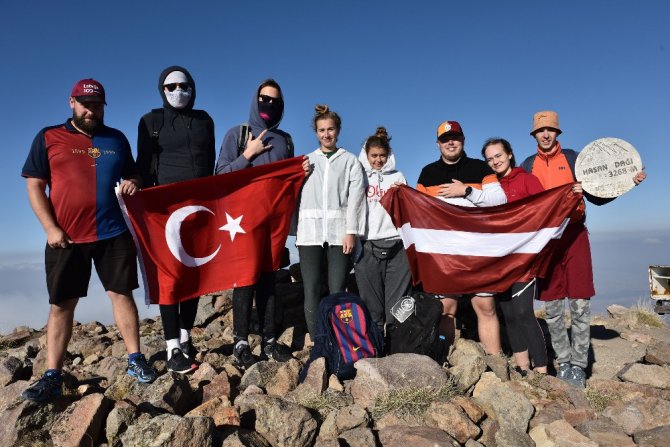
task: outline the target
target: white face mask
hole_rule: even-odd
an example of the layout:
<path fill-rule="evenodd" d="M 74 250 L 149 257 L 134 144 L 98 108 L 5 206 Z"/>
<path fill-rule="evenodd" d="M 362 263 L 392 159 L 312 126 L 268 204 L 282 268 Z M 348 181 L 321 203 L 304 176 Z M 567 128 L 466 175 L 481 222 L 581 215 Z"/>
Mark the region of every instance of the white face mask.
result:
<path fill-rule="evenodd" d="M 166 98 L 168 103 L 173 107 L 177 109 L 181 109 L 187 106 L 191 99 L 192 95 L 192 89 L 190 86 L 185 92 L 179 88 L 175 89 L 173 92 L 165 91 Z"/>

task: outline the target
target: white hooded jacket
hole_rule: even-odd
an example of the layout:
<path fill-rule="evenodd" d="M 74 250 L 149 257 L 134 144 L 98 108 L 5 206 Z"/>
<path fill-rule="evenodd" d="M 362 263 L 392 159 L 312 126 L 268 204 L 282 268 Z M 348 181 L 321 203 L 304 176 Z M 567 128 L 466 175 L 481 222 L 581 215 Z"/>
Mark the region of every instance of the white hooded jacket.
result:
<path fill-rule="evenodd" d="M 366 174 L 367 222 L 365 234 L 362 238 L 366 240 L 399 239 L 399 234 L 389 215 L 380 203 L 381 199 L 391 186 L 393 184 L 397 182 L 407 184 L 406 180 L 403 174 L 395 169 L 395 158 L 393 152 L 389 153 L 386 164 L 378 171 L 374 170 L 369 163 L 365 149 L 363 146 L 360 153 L 359 159 L 365 170 Z"/>
<path fill-rule="evenodd" d="M 354 155 L 339 147 L 337 151 L 329 158 L 319 149 L 307 155 L 313 168 L 303 186 L 300 198 L 296 242 L 297 246 L 320 245 L 327 243 L 331 245 L 343 245 L 344 234 L 363 235 L 365 228 L 365 175 L 361 165 Z"/>

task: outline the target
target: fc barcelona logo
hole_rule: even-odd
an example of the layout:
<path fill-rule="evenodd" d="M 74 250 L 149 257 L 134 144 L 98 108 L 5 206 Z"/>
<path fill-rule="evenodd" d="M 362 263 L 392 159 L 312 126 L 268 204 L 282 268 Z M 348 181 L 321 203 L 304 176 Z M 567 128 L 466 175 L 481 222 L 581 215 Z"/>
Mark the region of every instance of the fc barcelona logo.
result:
<path fill-rule="evenodd" d="M 88 154 L 91 158 L 96 159 L 100 157 L 101 156 L 101 152 L 99 148 L 88 148 Z"/>
<path fill-rule="evenodd" d="M 346 308 L 348 309 L 343 309 L 339 310 L 338 317 L 343 323 L 348 324 L 353 320 L 353 315 L 351 309 Z"/>

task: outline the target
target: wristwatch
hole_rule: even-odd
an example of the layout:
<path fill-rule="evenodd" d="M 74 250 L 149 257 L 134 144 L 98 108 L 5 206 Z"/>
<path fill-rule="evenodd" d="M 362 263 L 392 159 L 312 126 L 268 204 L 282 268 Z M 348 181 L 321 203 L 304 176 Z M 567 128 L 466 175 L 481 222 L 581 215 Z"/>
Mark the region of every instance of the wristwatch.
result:
<path fill-rule="evenodd" d="M 465 190 L 465 194 L 464 197 L 468 197 L 471 193 L 473 189 L 471 186 L 467 186 Z"/>

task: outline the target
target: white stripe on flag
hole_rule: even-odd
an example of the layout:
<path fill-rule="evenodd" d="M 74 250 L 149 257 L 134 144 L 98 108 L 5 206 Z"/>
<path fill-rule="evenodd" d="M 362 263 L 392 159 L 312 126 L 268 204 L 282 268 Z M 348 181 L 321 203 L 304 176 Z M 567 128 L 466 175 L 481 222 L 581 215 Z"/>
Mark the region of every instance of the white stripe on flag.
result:
<path fill-rule="evenodd" d="M 511 254 L 532 254 L 539 253 L 549 240 L 560 238 L 570 219 L 566 218 L 559 227 L 544 228 L 535 232 L 515 233 L 478 233 L 459 231 L 412 228 L 409 222 L 398 229 L 406 249 L 414 243 L 416 252 L 439 254 L 474 256 L 501 257 Z"/>

